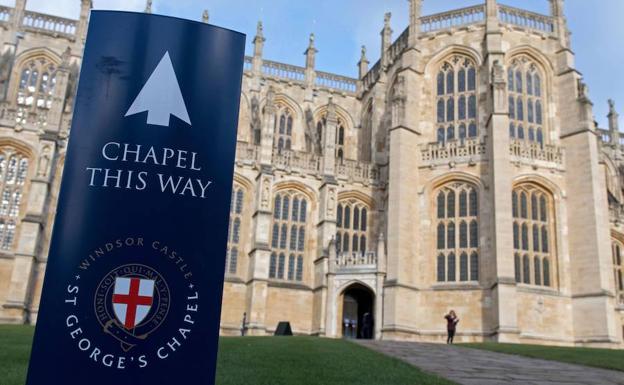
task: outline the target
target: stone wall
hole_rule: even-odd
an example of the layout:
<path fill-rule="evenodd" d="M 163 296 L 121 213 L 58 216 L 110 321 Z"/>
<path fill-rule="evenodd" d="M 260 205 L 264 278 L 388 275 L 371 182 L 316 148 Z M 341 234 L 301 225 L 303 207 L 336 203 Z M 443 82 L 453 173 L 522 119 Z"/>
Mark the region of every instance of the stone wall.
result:
<path fill-rule="evenodd" d="M 244 192 L 236 269 L 225 273 L 221 333 L 238 336 L 245 312 L 250 335 L 271 335 L 279 321 L 290 321 L 295 334 L 341 337 L 343 293 L 354 284 L 366 288 L 374 298 L 375 338 L 442 342 L 445 338 L 444 314 L 453 308 L 461 318 L 457 341 L 494 341 L 623 347 L 624 312 L 614 280 L 610 239 L 624 242 L 621 176 L 618 170 L 622 158 L 613 110 L 609 131 L 596 129 L 585 85 L 575 68 L 563 15 L 540 15 L 495 4 L 495 2 L 421 18 L 419 0 L 410 0 L 411 24 L 393 41 L 389 15 L 382 30 L 382 58 L 369 68 L 365 49 L 359 62 L 360 76 L 357 80 L 318 71 L 314 65 L 317 52 L 313 35 L 308 43 L 304 67 L 269 61 L 261 54 L 266 40 L 260 24 L 254 41 L 254 55 L 245 59 L 234 184 Z M 55 20 L 76 28 L 61 34 L 24 25 L 21 1 L 0 30 L 3 59 L 0 63 L 0 84 L 7 88 L 7 98 L 0 102 L 0 148 L 13 148 L 29 157 L 30 163 L 14 245 L 0 252 L 0 322 L 35 323 L 60 180 L 89 3 L 84 0 L 79 21 Z M 478 280 L 438 280 L 436 196 L 441 190 L 454 183 L 470 185 L 478 192 Z M 547 194 L 550 204 L 550 285 L 517 282 L 514 260 L 511 190 L 530 185 Z M 476 137 L 448 140 L 438 138 L 437 77 L 444 64 L 467 59 L 476 69 Z M 307 199 L 306 231 L 301 279 L 271 277 L 271 263 L 275 194 L 291 191 Z M 509 114 L 507 69 L 518 59 L 531 63 L 542 77 L 544 142 L 509 137 L 509 125 L 515 118 Z M 44 58 L 57 65 L 57 84 L 51 109 L 21 116 L 17 95 L 22 67 L 32 58 Z M 338 208 L 348 202 L 367 208 L 366 253 L 336 250 L 341 221 Z M 608 200 L 607 188 L 616 201 Z"/>

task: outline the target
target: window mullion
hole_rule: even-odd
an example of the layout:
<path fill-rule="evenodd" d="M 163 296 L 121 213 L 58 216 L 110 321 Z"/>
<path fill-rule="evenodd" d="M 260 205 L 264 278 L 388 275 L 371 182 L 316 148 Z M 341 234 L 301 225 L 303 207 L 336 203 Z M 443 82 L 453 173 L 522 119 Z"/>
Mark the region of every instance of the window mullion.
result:
<path fill-rule="evenodd" d="M 459 115 L 459 99 L 460 95 L 459 90 L 459 70 L 458 72 L 454 66 L 451 70 L 454 74 L 454 92 L 453 94 L 455 107 L 454 110 L 454 118 L 453 125 L 457 127 L 454 128 L 454 138 L 459 138 L 459 129 L 458 125 Z"/>
<path fill-rule="evenodd" d="M 455 225 L 455 270 L 454 281 L 457 282 L 462 278 L 460 277 L 461 271 L 461 218 L 460 213 L 461 189 L 455 189 L 455 221 L 454 219 Z M 456 84 L 457 89 L 459 84 L 458 71 L 456 74 L 457 79 Z M 460 110 L 457 107 L 456 110 Z M 457 98 L 459 101 L 459 96 Z M 459 127 L 456 128 L 459 130 Z"/>

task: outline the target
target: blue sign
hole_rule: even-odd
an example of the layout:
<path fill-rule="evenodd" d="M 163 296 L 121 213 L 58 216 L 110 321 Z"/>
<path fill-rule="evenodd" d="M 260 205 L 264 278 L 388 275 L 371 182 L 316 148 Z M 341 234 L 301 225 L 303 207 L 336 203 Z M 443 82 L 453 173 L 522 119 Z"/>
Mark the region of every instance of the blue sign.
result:
<path fill-rule="evenodd" d="M 27 381 L 27 385 L 71 384 L 214 384 L 227 235 L 245 40 L 245 35 L 205 24 L 167 17 L 126 12 L 94 11 L 91 16 L 58 206 Z"/>

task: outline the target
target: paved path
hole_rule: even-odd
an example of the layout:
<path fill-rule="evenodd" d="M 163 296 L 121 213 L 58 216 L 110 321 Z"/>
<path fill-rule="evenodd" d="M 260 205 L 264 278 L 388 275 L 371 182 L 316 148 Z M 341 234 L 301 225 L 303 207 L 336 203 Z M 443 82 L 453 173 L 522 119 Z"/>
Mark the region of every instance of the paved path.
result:
<path fill-rule="evenodd" d="M 463 385 L 624 385 L 624 373 L 620 372 L 531 358 L 480 350 L 440 344 L 430 344 L 407 342 L 381 341 L 359 341 L 362 345 L 385 354 L 401 359 L 427 372 L 433 373 Z"/>

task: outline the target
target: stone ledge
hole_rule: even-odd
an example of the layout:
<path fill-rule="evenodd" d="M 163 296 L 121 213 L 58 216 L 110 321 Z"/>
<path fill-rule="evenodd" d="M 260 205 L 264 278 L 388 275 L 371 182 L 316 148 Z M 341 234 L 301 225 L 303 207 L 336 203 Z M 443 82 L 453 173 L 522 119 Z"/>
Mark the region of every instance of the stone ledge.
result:
<path fill-rule="evenodd" d="M 570 295 L 572 299 L 582 298 L 586 298 L 605 297 L 613 298 L 616 296 L 610 291 L 606 290 L 602 290 L 598 292 L 589 293 L 577 294 Z"/>
<path fill-rule="evenodd" d="M 270 252 L 271 250 L 271 248 L 269 244 L 268 243 L 260 242 L 256 242 L 256 243 L 249 252 L 248 255 L 251 255 L 259 251 L 263 251 Z"/>
<path fill-rule="evenodd" d="M 394 288 L 394 287 L 412 290 L 416 291 L 420 291 L 421 289 L 420 288 L 416 286 L 399 283 L 395 280 L 386 280 L 383 286 L 385 288 Z"/>
<path fill-rule="evenodd" d="M 454 282 L 450 283 L 441 283 L 432 285 L 431 289 L 434 291 L 458 290 L 487 290 L 487 288 L 482 286 L 477 282 L 472 283 L 468 282 L 460 283 L 462 282 Z"/>
<path fill-rule="evenodd" d="M 17 302 L 9 300 L 4 304 L 1 306 L 6 309 L 13 309 L 26 310 L 26 308 L 25 303 L 21 302 Z"/>
<path fill-rule="evenodd" d="M 281 288 L 297 290 L 308 291 L 312 291 L 312 288 L 304 284 L 300 283 L 289 282 L 279 281 L 269 280 L 268 282 L 268 286 L 270 287 Z"/>
<path fill-rule="evenodd" d="M 245 284 L 245 281 L 238 277 L 229 275 L 226 275 L 224 279 L 224 282 L 232 283 L 237 284 Z"/>
<path fill-rule="evenodd" d="M 561 297 L 566 297 L 556 289 L 552 288 L 544 287 L 538 287 L 520 283 L 517 283 L 517 290 L 520 292 L 530 293 Z"/>
<path fill-rule="evenodd" d="M 22 220 L 22 222 L 26 222 L 37 223 L 41 225 L 43 225 L 45 221 L 45 218 L 43 214 L 35 214 L 29 213 L 25 215 L 25 216 Z"/>
<path fill-rule="evenodd" d="M 13 253 L 6 251 L 0 251 L 0 259 L 11 259 L 11 260 L 15 258 L 15 256 Z"/>

